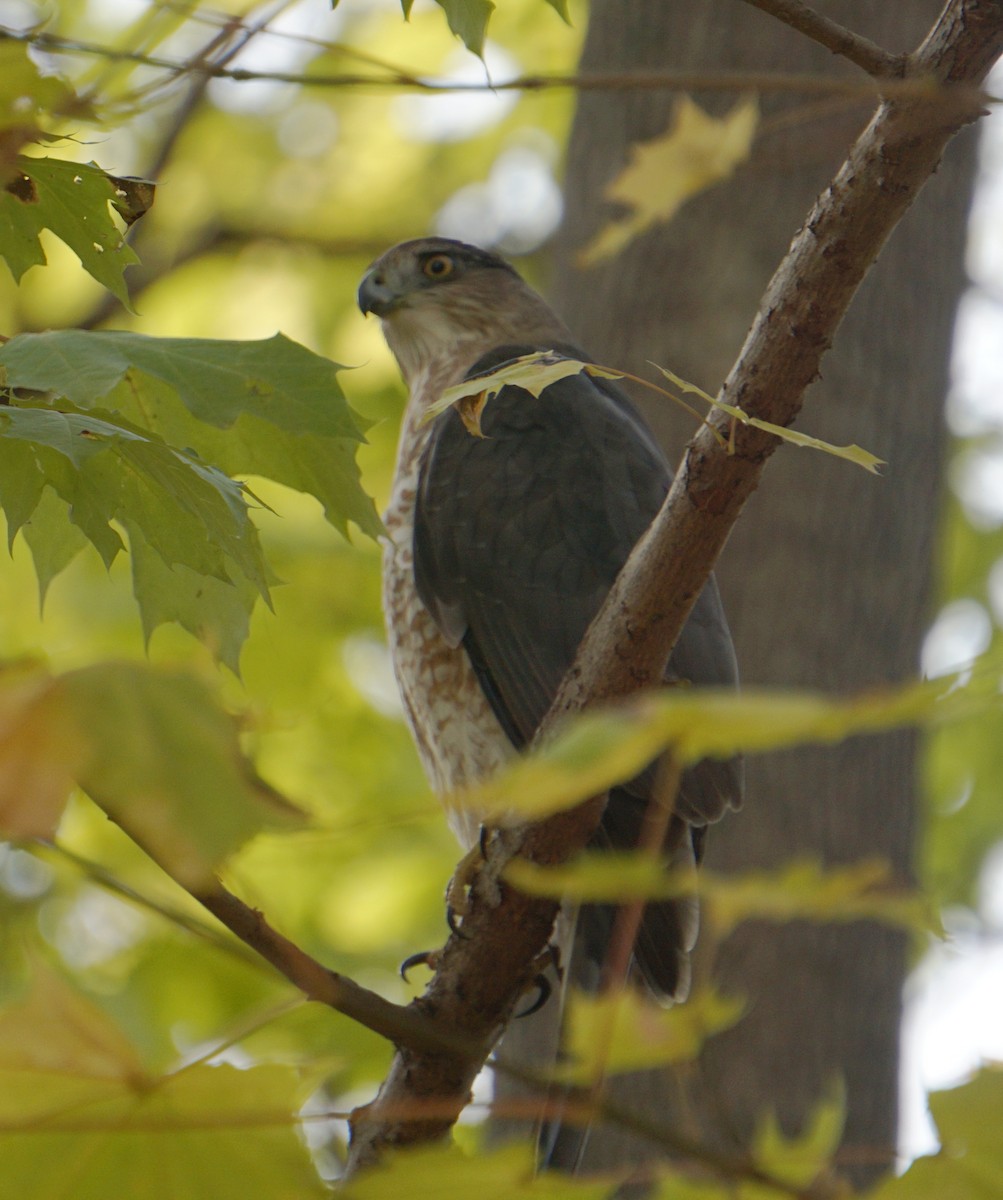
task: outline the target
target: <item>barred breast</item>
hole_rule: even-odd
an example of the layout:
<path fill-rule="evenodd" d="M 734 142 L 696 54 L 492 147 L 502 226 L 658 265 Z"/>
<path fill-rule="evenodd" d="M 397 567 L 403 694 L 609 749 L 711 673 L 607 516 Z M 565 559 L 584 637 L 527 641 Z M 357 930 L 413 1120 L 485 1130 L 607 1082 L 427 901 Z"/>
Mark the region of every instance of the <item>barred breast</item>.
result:
<path fill-rule="evenodd" d="M 447 819 L 458 839 L 467 849 L 477 841 L 480 822 L 475 814 L 448 805 L 448 794 L 492 774 L 515 753 L 511 744 L 490 707 L 462 646 L 452 647 L 445 640 L 417 593 L 413 564 L 414 503 L 417 492 L 421 450 L 426 437 L 413 428 L 402 442 L 409 451 L 398 460 L 389 505 L 383 519 L 388 533 L 384 540 L 382 596 L 389 650 L 406 717 L 423 766 L 434 790 L 446 800 Z"/>

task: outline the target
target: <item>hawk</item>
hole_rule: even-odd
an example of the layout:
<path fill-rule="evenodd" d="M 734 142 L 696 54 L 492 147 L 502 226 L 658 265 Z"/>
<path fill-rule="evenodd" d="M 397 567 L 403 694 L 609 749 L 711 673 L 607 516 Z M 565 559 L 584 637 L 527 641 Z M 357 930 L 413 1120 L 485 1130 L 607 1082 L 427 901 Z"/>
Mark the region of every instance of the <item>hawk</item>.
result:
<path fill-rule="evenodd" d="M 507 385 L 483 409 L 483 438 L 471 436 L 454 408 L 427 422 L 423 416 L 446 388 L 536 350 L 588 361 L 560 319 L 501 256 L 455 240 L 433 237 L 404 242 L 379 257 L 364 277 L 357 296 L 362 312 L 376 314 L 409 389 L 386 523 L 383 596 L 390 651 L 406 717 L 432 786 L 443 796 L 492 773 L 532 740 L 585 633 L 631 550 L 661 506 L 671 480 L 670 466 L 653 436 L 624 393 L 608 380 L 579 373 L 552 384 L 539 395 Z M 705 761 L 684 772 L 664 850 L 671 862 L 692 864 L 700 859 L 706 827 L 742 801 L 741 763 Z M 667 1000 L 685 997 L 698 917 L 693 899 L 648 904 L 635 948 L 635 965 L 652 991 Z M 734 650 L 714 578 L 700 595 L 668 663 L 666 680 L 729 686 L 738 681 Z M 610 793 L 595 845 L 622 850 L 635 845 L 656 774 L 655 765 Z M 577 918 L 576 945 L 598 979 L 614 910 L 597 905 L 584 907 Z M 449 821 L 466 848 L 477 842 L 478 822 L 470 812 L 453 811 Z"/>

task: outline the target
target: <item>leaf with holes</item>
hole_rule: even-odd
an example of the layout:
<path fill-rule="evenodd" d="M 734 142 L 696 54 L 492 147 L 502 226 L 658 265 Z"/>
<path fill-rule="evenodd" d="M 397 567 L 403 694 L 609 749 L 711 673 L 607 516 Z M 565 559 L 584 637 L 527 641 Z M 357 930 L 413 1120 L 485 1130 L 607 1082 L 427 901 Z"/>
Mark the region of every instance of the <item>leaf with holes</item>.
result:
<path fill-rule="evenodd" d="M 95 164 L 80 164 L 53 158 L 18 157 L 15 174 L 0 195 L 0 252 L 18 282 L 28 268 L 47 262 L 38 235 L 47 227 L 78 256 L 84 269 L 129 308 L 129 301 L 124 276 L 125 268 L 139 261 L 110 211 L 121 202 L 114 182 Z"/>

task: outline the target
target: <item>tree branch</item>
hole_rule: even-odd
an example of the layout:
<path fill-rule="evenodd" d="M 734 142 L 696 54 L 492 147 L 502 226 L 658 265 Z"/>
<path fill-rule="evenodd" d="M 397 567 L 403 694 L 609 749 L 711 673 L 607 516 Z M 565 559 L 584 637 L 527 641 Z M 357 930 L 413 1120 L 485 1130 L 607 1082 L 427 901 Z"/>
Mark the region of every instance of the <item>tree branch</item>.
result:
<path fill-rule="evenodd" d="M 834 53 L 845 58 L 876 78 L 901 78 L 905 72 L 908 56 L 891 54 L 868 39 L 857 34 L 836 22 L 818 13 L 800 0 L 743 0 L 747 3 L 765 12 Z"/>
<path fill-rule="evenodd" d="M 290 252 L 309 252 L 326 259 L 349 256 L 375 258 L 385 247 L 385 240 L 339 239 L 287 233 L 276 229 L 229 226 L 206 226 L 192 242 L 170 257 L 164 257 L 157 243 L 160 235 L 156 226 L 136 223 L 141 232 L 132 243 L 142 261 L 128 268 L 128 282 L 130 299 L 135 307 L 144 294 L 177 271 L 212 254 L 234 253 L 252 244 L 275 244 Z M 95 329 L 124 312 L 122 302 L 110 292 L 105 292 L 90 310 L 77 321 L 76 328 Z M 41 332 L 46 328 L 45 324 L 25 322 L 19 332 Z"/>
<path fill-rule="evenodd" d="M 55 843 L 35 838 L 35 851 L 58 855 L 86 873 L 90 879 L 128 901 L 155 913 L 250 965 L 268 964 L 314 1002 L 323 1003 L 400 1046 L 410 1047 L 414 1052 L 444 1054 L 482 1062 L 487 1052 L 484 1043 L 473 1040 L 444 1021 L 434 1020 L 414 1007 L 398 1006 L 331 970 L 273 929 L 263 916 L 218 884 L 209 890 L 188 892 L 240 940 L 229 938 L 180 909 L 155 901 L 127 886 L 100 866 Z M 801 1199 L 806 1193 L 763 1170 L 745 1155 L 727 1154 L 659 1125 L 646 1115 L 586 1096 L 580 1104 L 566 1099 L 560 1104 L 563 1116 L 575 1111 L 583 1120 L 598 1119 L 614 1122 L 676 1157 L 693 1161 L 725 1180 L 757 1182 L 782 1194 Z M 399 1097 L 399 1108 L 384 1107 L 384 1116 L 403 1121 L 439 1119 L 447 1129 L 457 1117 L 455 1101 L 448 1096 L 406 1094 Z M 540 1099 L 523 1104 L 521 1113 L 530 1120 L 553 1115 L 545 1094 L 550 1086 L 549 1075 L 497 1057 L 491 1067 L 539 1090 Z"/>
<path fill-rule="evenodd" d="M 958 130 L 981 114 L 978 109 L 932 97 L 927 100 L 883 102 L 829 186 L 821 193 L 766 290 L 745 343 L 718 397 L 754 416 L 785 427 L 793 423 L 854 293 L 890 234 L 938 164 L 945 145 Z M 672 647 L 744 503 L 758 485 L 765 463 L 780 443 L 774 436 L 746 426 L 731 428 L 731 418 L 716 410 L 690 443 L 661 512 L 636 547 L 589 632 L 548 717 L 546 728 L 585 705 L 657 684 Z M 933 81 L 980 83 L 1003 49 L 1003 0 L 951 0 L 922 46 L 909 58 L 908 74 Z M 734 447 L 722 450 L 721 436 Z"/>
<path fill-rule="evenodd" d="M 426 1051 L 441 1050 L 444 1043 L 466 1054 L 477 1053 L 478 1047 L 462 1036 L 435 1029 L 414 1009 L 394 1004 L 350 979 L 329 969 L 270 926 L 261 913 L 251 908 L 218 883 L 212 889 L 190 892 L 213 915 L 311 1000 L 326 1004 L 398 1045 L 408 1045 Z"/>
<path fill-rule="evenodd" d="M 977 88 L 1003 48 L 1003 0 L 950 0 L 922 46 L 906 61 L 906 82 L 929 81 L 926 96 L 884 100 L 830 185 L 821 194 L 768 287 L 744 347 L 723 388 L 722 399 L 770 422 L 788 426 L 795 418 L 852 297 L 890 233 L 935 168 L 950 137 L 979 114 L 971 104 L 945 95 L 938 83 Z M 745 427 L 729 430 L 727 416 L 714 416 L 718 431 L 733 434 L 734 453 L 728 453 L 706 426 L 691 441 L 663 509 L 636 548 L 587 636 L 539 735 L 545 738 L 567 714 L 660 681 L 664 664 L 730 530 L 778 443 L 771 435 Z M 562 861 L 583 847 L 601 817 L 602 797 L 522 831 L 495 831 L 488 847 L 488 862 L 473 886 L 470 912 L 443 952 L 440 969 L 416 1008 L 489 1045 L 501 1030 L 548 937 L 558 908 L 553 902 L 522 897 L 501 881 L 501 872 L 514 853 L 544 864 Z M 426 1120 L 398 1118 L 407 1101 L 447 1097 L 458 1114 L 481 1063 L 450 1054 L 399 1052 L 375 1102 L 353 1114 L 349 1172 L 375 1160 L 386 1146 L 443 1137 L 451 1121 L 441 1108 Z"/>

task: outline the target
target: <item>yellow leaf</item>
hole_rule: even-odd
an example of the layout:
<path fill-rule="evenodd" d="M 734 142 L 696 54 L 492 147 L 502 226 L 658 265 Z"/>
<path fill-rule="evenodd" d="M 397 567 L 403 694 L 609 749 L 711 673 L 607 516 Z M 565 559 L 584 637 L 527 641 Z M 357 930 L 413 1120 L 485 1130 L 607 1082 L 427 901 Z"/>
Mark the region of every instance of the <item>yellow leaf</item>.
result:
<path fill-rule="evenodd" d="M 470 432 L 481 437 L 480 418 L 485 404 L 506 386 L 519 387 L 537 397 L 551 384 L 586 369 L 586 364 L 551 351 L 541 351 L 518 357 L 487 373 L 470 378 L 445 390 L 439 400 L 429 407 L 423 416 L 422 422 L 427 423 L 455 404 L 459 405 L 461 417 Z"/>
<path fill-rule="evenodd" d="M 0 672 L 0 831 L 6 838 L 19 839 L 34 837 L 51 838 L 54 834 L 74 780 L 86 756 L 86 743 L 79 734 L 56 681 L 43 672 L 32 668 L 11 667 Z"/>
<path fill-rule="evenodd" d="M 828 869 L 813 861 L 795 860 L 776 870 L 723 875 L 704 870 L 670 868 L 645 854 L 585 852 L 570 863 L 545 868 L 522 859 L 513 860 L 504 871 L 506 880 L 524 893 L 589 902 L 624 903 L 641 900 L 666 900 L 699 893 L 706 919 L 721 937 L 745 920 L 841 922 L 871 920 L 916 931 L 941 933 L 936 913 L 921 893 L 910 891 L 895 882 L 886 863 L 873 859 Z"/>
<path fill-rule="evenodd" d="M 809 1117 L 806 1127 L 795 1137 L 789 1138 L 784 1134 L 775 1115 L 771 1111 L 764 1119 L 757 1134 L 753 1151 L 756 1165 L 774 1177 L 787 1181 L 793 1188 L 810 1190 L 810 1185 L 832 1169 L 832 1160 L 838 1149 L 842 1135 L 846 1112 L 845 1088 L 837 1083 L 828 1097 L 819 1102 Z M 775 1188 L 764 1188 L 749 1192 L 749 1196 L 776 1196 Z M 842 1195 L 824 1189 L 820 1188 L 819 1195 Z"/>
<path fill-rule="evenodd" d="M 520 891 L 529 894 L 589 902 L 627 903 L 639 900 L 672 899 L 698 888 L 695 870 L 668 869 L 661 859 L 640 852 L 584 851 L 569 863 L 545 867 L 517 857 L 505 867 L 504 878 Z"/>
<path fill-rule="evenodd" d="M 457 411 L 467 431 L 472 435 L 481 438 L 485 437 L 481 428 L 481 417 L 488 398 L 487 391 L 481 391 L 477 395 L 464 397 L 457 404 Z"/>
<path fill-rule="evenodd" d="M 921 893 L 906 889 L 892 877 L 888 863 L 872 859 L 828 869 L 813 861 L 795 860 L 774 871 L 754 871 L 730 876 L 702 873 L 698 885 L 703 909 L 720 937 L 745 920 L 840 922 L 869 920 L 907 929 L 938 934 L 943 931 L 934 909 Z"/>
<path fill-rule="evenodd" d="M 633 727 L 623 710 L 598 710 L 579 715 L 558 737 L 526 755 L 522 755 L 496 775 L 471 789 L 451 794 L 446 801 L 448 807 L 474 811 L 488 823 L 513 824 L 521 820 L 539 820 L 607 790 L 614 783 L 628 778 L 658 754 L 662 742 L 644 729 Z"/>
<path fill-rule="evenodd" d="M 817 438 L 750 416 L 742 408 L 719 401 L 698 387 L 682 379 L 667 368 L 652 363 L 674 386 L 679 387 L 683 392 L 696 395 L 712 406 L 725 412 L 746 425 L 756 427 L 772 434 L 782 440 L 797 446 L 816 449 L 833 456 L 842 458 L 862 467 L 872 473 L 878 474 L 885 461 L 856 445 L 838 446 Z"/>
<path fill-rule="evenodd" d="M 759 121 L 758 106 L 753 97 L 739 102 L 721 118 L 712 117 L 686 96 L 677 104 L 670 127 L 661 137 L 633 146 L 627 167 L 607 186 L 604 197 L 629 209 L 627 214 L 608 223 L 578 257 L 581 266 L 590 266 L 619 252 L 624 246 L 655 223 L 669 221 L 689 198 L 729 177 L 748 156 Z"/>
<path fill-rule="evenodd" d="M 918 1158 L 901 1177 L 888 1176 L 870 1195 L 873 1200 L 951 1200 L 957 1197 L 967 1200 L 993 1200 L 1003 1194 L 1003 1166 L 1000 1155 L 1000 1129 L 1003 1122 L 1003 1070 L 999 1064 L 990 1064 L 962 1085 L 949 1090 L 929 1094 L 929 1106 L 942 1146 L 935 1153 Z"/>
<path fill-rule="evenodd" d="M 532 1149 L 524 1145 L 508 1145 L 474 1156 L 466 1154 L 453 1144 L 401 1148 L 386 1154 L 378 1165 L 356 1175 L 337 1193 L 346 1200 L 427 1200 L 512 1200 L 525 1196 L 530 1200 L 604 1200 L 614 1190 L 611 1179 L 572 1180 L 550 1171 L 538 1177 Z"/>
<path fill-rule="evenodd" d="M 251 1195 L 318 1200 L 327 1195 L 296 1128 L 300 1107 L 321 1076 L 275 1064 L 246 1068 L 197 1062 L 160 1076 L 147 1072 L 134 1046 L 103 1011 L 51 973 L 42 972 L 25 999 L 0 1010 L 0 1124 L 3 1134 L 3 1195 L 39 1197 L 73 1196 L 77 1200 L 97 1200 L 112 1195 L 158 1200 L 210 1196 L 217 1200 L 236 1200 Z"/>
<path fill-rule="evenodd" d="M 124 1086 L 144 1086 L 145 1073 L 135 1049 L 115 1023 L 48 968 L 37 966 L 31 990 L 23 999 L 0 1010 L 0 1072 L 37 1072 L 51 1078 L 61 1075 L 74 1080 L 115 1081 Z M 18 1114 L 27 1120 L 28 1114 L 21 1109 Z"/>
<path fill-rule="evenodd" d="M 558 1066 L 556 1075 L 563 1082 L 585 1085 L 607 1075 L 689 1061 L 696 1058 L 708 1037 L 735 1024 L 741 1017 L 744 1006 L 742 1001 L 707 991 L 693 995 L 684 1006 L 668 1008 L 632 987 L 595 996 L 572 990 L 569 998 L 566 1043 L 568 1061 Z"/>
<path fill-rule="evenodd" d="M 519 757 L 483 784 L 448 797 L 449 806 L 476 812 L 485 821 L 510 824 L 523 820 L 536 820 L 563 810 L 634 776 L 668 747 L 684 766 L 709 758 L 728 758 L 739 752 L 763 752 L 808 743 L 834 743 L 854 734 L 878 732 L 900 726 L 955 718 L 970 712 L 972 707 L 998 702 L 998 698 L 971 698 L 961 690 L 950 692 L 942 680 L 877 691 L 846 700 L 805 691 L 678 688 L 641 695 L 615 706 L 588 711 L 569 721 L 551 741 Z"/>
<path fill-rule="evenodd" d="M 219 863 L 263 829 L 301 824 L 303 815 L 259 778 L 241 750 L 237 725 L 206 686 L 192 675 L 111 661 L 54 677 L 37 668 L 12 668 L 0 673 L 0 833 L 9 838 L 53 837 L 71 787 L 78 784 L 139 845 L 182 885 L 193 889 L 211 882 Z"/>
<path fill-rule="evenodd" d="M 262 829 L 300 825 L 303 815 L 263 782 L 241 751 L 238 726 L 202 681 L 186 673 L 123 663 L 102 663 L 68 673 L 59 680 L 81 734 L 87 737 L 89 753 L 77 776 L 81 788 L 147 853 L 181 885 L 193 890 L 211 883 L 218 866 Z"/>

